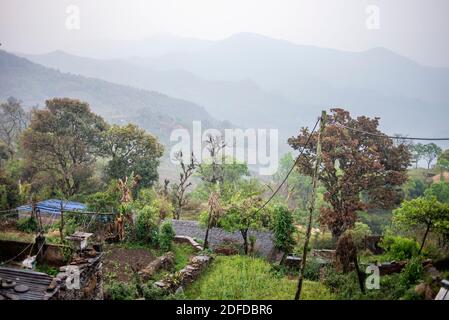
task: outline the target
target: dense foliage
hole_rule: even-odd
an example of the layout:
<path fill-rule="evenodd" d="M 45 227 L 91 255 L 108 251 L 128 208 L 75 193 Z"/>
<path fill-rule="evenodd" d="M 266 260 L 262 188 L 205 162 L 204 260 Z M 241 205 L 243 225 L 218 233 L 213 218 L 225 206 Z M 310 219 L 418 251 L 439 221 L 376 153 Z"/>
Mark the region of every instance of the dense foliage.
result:
<path fill-rule="evenodd" d="M 378 207 L 390 207 L 398 202 L 399 194 L 398 189 L 407 179 L 406 171 L 410 161 L 410 155 L 406 146 L 401 144 L 397 146 L 377 129 L 379 124 L 379 118 L 360 117 L 353 119 L 348 112 L 341 109 L 332 109 L 326 120 L 326 125 L 322 140 L 322 166 L 319 179 L 326 189 L 324 198 L 332 207 L 322 207 L 320 219 L 331 231 L 336 239 L 357 221 L 357 211 L 365 209 L 369 205 L 374 204 Z M 312 175 L 315 159 L 318 134 L 314 132 L 311 136 L 310 142 L 304 151 L 304 155 L 296 162 L 300 172 L 307 175 Z M 295 149 L 301 149 L 310 135 L 309 129 L 303 128 L 299 137 L 289 138 L 289 144 Z M 372 134 L 360 134 L 361 130 Z M 362 192 L 365 196 L 361 197 Z"/>

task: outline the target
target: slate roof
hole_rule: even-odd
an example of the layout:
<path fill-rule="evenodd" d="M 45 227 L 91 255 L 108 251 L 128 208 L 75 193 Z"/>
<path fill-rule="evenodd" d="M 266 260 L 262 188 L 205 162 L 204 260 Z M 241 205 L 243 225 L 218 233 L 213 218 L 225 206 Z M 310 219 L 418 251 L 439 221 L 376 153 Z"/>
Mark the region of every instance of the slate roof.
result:
<path fill-rule="evenodd" d="M 44 273 L 37 272 L 29 270 L 8 268 L 0 267 L 0 277 L 3 281 L 8 280 L 12 280 L 18 285 L 25 285 L 30 289 L 26 292 L 22 293 L 15 292 L 14 288 L 5 289 L 0 287 L 0 295 L 7 299 L 8 299 L 4 294 L 12 294 L 16 296 L 21 300 L 47 300 L 51 298 L 57 291 L 58 287 L 51 291 L 46 291 L 53 279 L 52 277 Z"/>

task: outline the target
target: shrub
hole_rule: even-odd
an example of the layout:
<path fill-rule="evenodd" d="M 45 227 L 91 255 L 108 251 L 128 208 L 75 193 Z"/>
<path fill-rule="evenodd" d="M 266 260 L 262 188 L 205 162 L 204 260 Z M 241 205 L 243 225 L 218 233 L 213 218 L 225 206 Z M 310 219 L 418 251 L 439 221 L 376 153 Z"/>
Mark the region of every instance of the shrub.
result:
<path fill-rule="evenodd" d="M 135 230 L 136 240 L 139 241 L 149 243 L 155 246 L 158 242 L 158 228 L 156 223 L 157 217 L 157 211 L 155 207 L 150 205 L 145 205 L 143 208 L 137 211 L 137 216 L 135 226 Z"/>
<path fill-rule="evenodd" d="M 322 232 L 318 233 L 315 233 L 312 237 L 312 244 L 311 246 L 315 249 L 335 249 L 335 241 L 334 241 L 330 232 Z"/>
<path fill-rule="evenodd" d="M 364 241 L 366 236 L 371 235 L 371 231 L 368 225 L 364 223 L 360 222 L 356 222 L 353 228 L 348 230 L 347 231 L 346 233 L 351 235 L 352 239 L 353 239 L 354 243 L 359 249 L 364 248 Z"/>
<path fill-rule="evenodd" d="M 380 245 L 385 250 L 388 257 L 393 260 L 405 260 L 409 259 L 418 254 L 419 248 L 419 244 L 415 240 L 398 236 L 385 236 Z"/>
<path fill-rule="evenodd" d="M 159 300 L 164 299 L 164 297 L 166 293 L 161 289 L 155 286 L 153 282 L 150 282 L 145 285 L 142 288 L 143 298 L 144 296 L 145 300 Z"/>
<path fill-rule="evenodd" d="M 293 217 L 291 212 L 286 207 L 278 205 L 274 209 L 274 224 L 273 228 L 275 240 L 275 246 L 280 250 L 288 254 L 292 252 L 295 242 L 293 236 L 295 229 L 293 222 Z"/>
<path fill-rule="evenodd" d="M 421 259 L 419 257 L 415 257 L 410 260 L 401 272 L 400 277 L 401 284 L 406 287 L 410 287 L 412 285 L 416 284 L 417 281 L 422 278 L 423 274 L 423 268 Z"/>
<path fill-rule="evenodd" d="M 33 233 L 37 231 L 38 227 L 36 220 L 34 217 L 29 217 L 27 218 L 22 218 L 17 221 L 17 229 L 20 231 L 28 233 Z"/>
<path fill-rule="evenodd" d="M 166 222 L 160 227 L 159 236 L 159 246 L 161 250 L 166 251 L 170 251 L 172 248 L 172 243 L 175 237 L 175 233 L 173 229 L 172 225 L 170 222 Z"/>
<path fill-rule="evenodd" d="M 307 260 L 304 271 L 304 278 L 313 281 L 318 281 L 320 278 L 321 263 L 315 259 L 311 258 Z"/>
<path fill-rule="evenodd" d="M 137 289 L 133 283 L 128 284 L 114 281 L 113 282 L 109 284 L 106 288 L 107 296 L 108 299 L 113 300 L 131 300 L 135 299 L 138 295 Z"/>
<path fill-rule="evenodd" d="M 325 278 L 324 283 L 339 300 L 383 300 L 416 299 L 416 297 L 410 294 L 407 286 L 405 286 L 401 280 L 401 275 L 397 274 L 382 276 L 380 279 L 380 289 L 366 290 L 365 296 L 361 291 L 358 282 L 357 276 L 355 272 L 346 273 L 346 274 L 337 272 L 331 267 L 326 267 L 325 272 Z"/>

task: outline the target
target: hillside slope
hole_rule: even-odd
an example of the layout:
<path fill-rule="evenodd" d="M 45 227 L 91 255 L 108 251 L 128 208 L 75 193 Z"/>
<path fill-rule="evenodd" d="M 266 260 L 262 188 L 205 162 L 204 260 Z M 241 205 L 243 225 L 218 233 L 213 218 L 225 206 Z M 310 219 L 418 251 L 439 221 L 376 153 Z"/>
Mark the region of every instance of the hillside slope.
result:
<path fill-rule="evenodd" d="M 172 129 L 180 127 L 190 127 L 193 120 L 201 120 L 205 126 L 209 125 L 220 127 L 221 123 L 213 118 L 201 107 L 191 102 L 174 98 L 152 91 L 147 91 L 82 76 L 64 73 L 33 63 L 28 60 L 0 50 L 0 100 L 6 100 L 10 95 L 22 100 L 25 106 L 43 105 L 46 99 L 57 97 L 67 97 L 79 99 L 88 102 L 94 111 L 110 121 L 121 123 L 133 121 L 166 141 Z"/>

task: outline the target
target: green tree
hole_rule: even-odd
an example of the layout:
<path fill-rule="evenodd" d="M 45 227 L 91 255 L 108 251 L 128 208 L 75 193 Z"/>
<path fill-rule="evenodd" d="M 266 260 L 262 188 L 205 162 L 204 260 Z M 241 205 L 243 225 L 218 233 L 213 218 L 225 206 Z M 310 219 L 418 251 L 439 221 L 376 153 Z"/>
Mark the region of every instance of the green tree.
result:
<path fill-rule="evenodd" d="M 103 135 L 103 147 L 104 155 L 111 158 L 105 169 L 107 179 L 119 179 L 124 176 L 128 176 L 133 172 L 140 177 L 139 187 L 150 187 L 158 178 L 157 168 L 159 164 L 159 159 L 163 154 L 163 147 L 154 136 L 145 132 L 146 131 L 133 124 L 128 124 L 124 126 L 112 125 Z"/>
<path fill-rule="evenodd" d="M 9 157 L 13 157 L 16 152 L 18 140 L 20 135 L 25 128 L 28 124 L 29 120 L 29 113 L 25 112 L 22 106 L 20 101 L 12 97 L 8 98 L 6 103 L 0 104 L 0 142 L 3 142 L 6 147 Z"/>
<path fill-rule="evenodd" d="M 35 189 L 43 185 L 50 185 L 54 188 L 60 190 L 68 198 L 89 187 L 95 159 L 98 154 L 101 141 L 101 134 L 107 127 L 106 122 L 99 116 L 91 112 L 88 104 L 80 101 L 66 98 L 47 100 L 45 109 L 33 109 L 30 126 L 23 133 L 21 142 L 24 152 L 26 164 L 25 170 L 29 171 Z"/>
<path fill-rule="evenodd" d="M 428 143 L 430 144 L 425 144 L 423 147 L 423 157 L 424 159 L 427 163 L 427 168 L 430 169 L 430 167 L 433 161 L 438 158 L 438 156 L 442 153 L 442 149 L 434 143 Z"/>
<path fill-rule="evenodd" d="M 19 185 L 5 172 L 0 169 L 0 210 L 7 210 L 16 208 L 19 204 L 20 198 Z"/>
<path fill-rule="evenodd" d="M 220 197 L 225 201 L 229 200 L 238 189 L 241 181 L 250 177 L 250 173 L 247 164 L 238 162 L 234 159 L 226 158 L 221 161 L 218 157 L 206 161 L 198 166 L 197 176 L 201 179 L 201 183 L 195 192 L 198 197 L 204 200 L 208 199 L 210 192 L 216 189 L 214 183 L 211 181 L 219 182 Z M 220 149 L 217 148 L 215 152 Z"/>
<path fill-rule="evenodd" d="M 171 250 L 173 241 L 174 241 L 176 235 L 171 223 L 170 222 L 166 222 L 161 225 L 159 233 L 159 244 L 160 248 L 164 251 L 168 251 Z"/>
<path fill-rule="evenodd" d="M 426 189 L 427 189 L 428 185 L 427 183 L 426 183 L 421 179 L 413 177 L 410 177 L 407 182 L 403 185 L 403 190 L 405 194 L 405 198 L 408 200 L 414 199 L 423 196 Z"/>
<path fill-rule="evenodd" d="M 302 176 L 298 170 L 293 170 L 284 184 L 281 191 L 282 195 L 281 196 L 289 208 L 297 208 L 302 211 L 306 211 L 312 183 L 311 177 L 303 175 Z M 277 185 L 281 183 L 286 176 L 293 165 L 295 160 L 291 152 L 289 152 L 280 159 L 279 168 L 272 181 Z"/>
<path fill-rule="evenodd" d="M 449 204 L 449 183 L 447 182 L 436 182 L 438 183 L 433 183 L 424 193 L 426 197 L 434 197 L 440 202 Z"/>
<path fill-rule="evenodd" d="M 446 227 L 448 225 L 449 217 L 449 205 L 441 203 L 434 197 L 429 197 L 423 198 L 423 197 L 408 201 L 404 201 L 401 206 L 401 207 L 393 211 L 393 222 L 400 227 L 422 227 L 425 231 L 418 254 L 421 253 L 428 235 L 430 231 L 435 231 L 444 234 L 447 232 Z"/>
<path fill-rule="evenodd" d="M 441 159 L 449 161 L 449 149 L 444 150 L 441 154 L 440 154 L 438 158 L 439 160 Z"/>
<path fill-rule="evenodd" d="M 348 228 L 352 227 L 357 219 L 357 212 L 365 209 L 368 205 L 380 208 L 389 208 L 398 203 L 400 198 L 400 187 L 407 179 L 407 169 L 410 163 L 410 154 L 406 145 L 395 145 L 393 140 L 378 130 L 379 118 L 372 119 L 364 116 L 353 119 L 348 112 L 342 109 L 332 109 L 327 121 L 322 137 L 322 164 L 318 175 L 320 183 L 327 189 L 323 199 L 331 206 L 321 206 L 320 211 L 320 222 L 329 228 L 335 240 L 339 238 Z M 295 149 L 301 149 L 308 142 L 301 157 L 297 161 L 298 168 L 302 174 L 312 176 L 316 159 L 318 132 L 311 134 L 307 128 L 303 128 L 299 136 L 290 138 L 288 142 Z"/>
<path fill-rule="evenodd" d="M 422 143 L 416 143 L 418 144 L 411 145 L 410 148 L 411 153 L 414 164 L 415 162 L 415 167 L 418 168 L 419 162 L 422 158 L 423 159 L 425 152 L 426 152 L 425 147 Z"/>
<path fill-rule="evenodd" d="M 448 171 L 449 171 L 449 160 L 448 160 L 444 157 L 439 157 L 436 167 L 440 170 L 440 179 L 441 181 L 445 181 L 444 173 Z"/>
<path fill-rule="evenodd" d="M 229 206 L 220 221 L 220 225 L 226 230 L 230 232 L 239 231 L 243 239 L 244 253 L 248 254 L 248 235 L 249 230 L 259 230 L 268 226 L 269 219 L 266 209 L 260 210 L 263 202 L 260 196 L 262 192 L 261 188 L 258 189 L 254 189 L 249 192 L 240 191 L 236 192 L 229 202 Z"/>
<path fill-rule="evenodd" d="M 295 244 L 294 236 L 295 228 L 292 214 L 290 210 L 284 206 L 280 205 L 276 205 L 273 210 L 274 222 L 273 229 L 275 241 L 275 247 L 284 252 L 282 260 L 284 260 L 286 255 L 292 252 L 293 248 Z"/>

